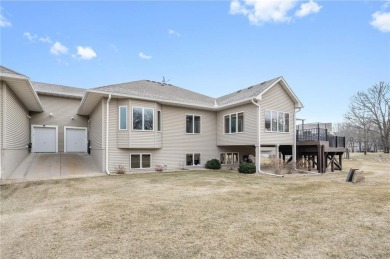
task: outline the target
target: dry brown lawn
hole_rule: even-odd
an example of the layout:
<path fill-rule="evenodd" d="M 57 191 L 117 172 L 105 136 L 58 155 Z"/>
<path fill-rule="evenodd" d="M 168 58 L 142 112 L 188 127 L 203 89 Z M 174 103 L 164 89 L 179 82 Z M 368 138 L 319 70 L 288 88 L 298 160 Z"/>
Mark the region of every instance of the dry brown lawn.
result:
<path fill-rule="evenodd" d="M 327 173 L 323 175 L 295 175 L 282 178 L 253 175 L 243 175 L 229 171 L 197 171 L 96 177 L 3 184 L 1 188 L 1 253 L 0 258 L 299 258 L 390 258 L 390 155 L 370 154 L 369 158 L 356 155 L 349 161 L 345 161 L 345 167 L 357 167 L 364 171 L 365 182 L 357 184 L 345 183 L 347 172 Z"/>

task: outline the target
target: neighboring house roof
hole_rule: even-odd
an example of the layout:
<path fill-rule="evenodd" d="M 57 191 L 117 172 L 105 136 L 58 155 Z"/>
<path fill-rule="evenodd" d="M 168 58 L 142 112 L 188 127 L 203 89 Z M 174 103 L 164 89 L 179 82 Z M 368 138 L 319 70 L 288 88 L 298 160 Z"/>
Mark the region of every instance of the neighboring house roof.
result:
<path fill-rule="evenodd" d="M 74 98 L 82 99 L 86 91 L 86 89 L 79 88 L 60 85 L 44 83 L 36 82 L 32 82 L 32 84 L 35 90 L 38 94 L 57 96 L 67 97 Z"/>
<path fill-rule="evenodd" d="M 95 88 L 92 90 L 103 92 L 115 94 L 120 94 L 127 95 L 139 98 L 151 99 L 155 100 L 162 101 L 177 103 L 190 104 L 213 108 L 215 103 L 215 99 L 186 89 L 175 86 L 171 84 L 165 84 L 153 81 L 147 80 L 141 80 L 132 82 L 113 85 L 106 86 Z"/>
<path fill-rule="evenodd" d="M 26 108 L 30 111 L 42 112 L 43 108 L 41 103 L 35 91 L 32 86 L 31 82 L 27 76 L 23 75 L 12 70 L 4 67 L 0 65 L 0 81 L 5 81 L 7 86 L 15 93 L 22 102 Z"/>

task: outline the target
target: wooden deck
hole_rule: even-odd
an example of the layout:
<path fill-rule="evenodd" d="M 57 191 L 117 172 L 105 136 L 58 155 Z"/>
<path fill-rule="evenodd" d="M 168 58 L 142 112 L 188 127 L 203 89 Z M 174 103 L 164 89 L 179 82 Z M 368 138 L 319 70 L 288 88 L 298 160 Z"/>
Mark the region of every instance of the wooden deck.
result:
<path fill-rule="evenodd" d="M 309 171 L 314 168 L 318 170 L 318 172 L 323 173 L 327 172 L 327 169 L 334 173 L 334 170 L 342 170 L 342 160 L 344 152 L 347 152 L 347 148 L 345 148 L 345 137 L 336 136 L 329 133 L 328 129 L 324 129 L 317 127 L 318 128 L 302 129 L 296 131 L 297 148 L 296 152 L 297 156 L 297 161 L 303 161 L 307 166 Z M 292 160 L 292 149 L 288 146 L 281 146 L 278 151 L 282 153 L 284 162 L 286 160 L 286 156 L 290 156 L 287 163 Z"/>
<path fill-rule="evenodd" d="M 319 173 L 325 173 L 329 168 L 332 173 L 335 169 L 338 170 L 342 170 L 342 155 L 348 150 L 344 147 L 329 147 L 329 141 L 301 141 L 297 143 L 297 160 L 302 159 L 308 162 L 310 168 L 316 168 Z"/>

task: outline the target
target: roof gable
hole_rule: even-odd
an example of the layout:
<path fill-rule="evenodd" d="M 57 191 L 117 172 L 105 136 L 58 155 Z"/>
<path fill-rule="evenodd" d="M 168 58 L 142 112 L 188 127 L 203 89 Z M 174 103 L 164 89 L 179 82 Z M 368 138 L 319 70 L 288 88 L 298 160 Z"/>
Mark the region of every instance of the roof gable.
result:
<path fill-rule="evenodd" d="M 277 81 L 280 77 L 266 81 L 262 82 L 262 83 L 245 88 L 224 96 L 217 98 L 217 103 L 219 107 L 222 107 L 231 105 L 239 103 L 244 101 L 248 101 L 252 99 L 257 97 L 259 95 L 266 89 Z"/>
<path fill-rule="evenodd" d="M 279 83 L 287 93 L 292 100 L 294 101 L 296 109 L 297 108 L 303 108 L 303 104 L 301 102 L 292 90 L 284 79 L 283 77 L 279 77 L 279 78 L 266 87 L 256 98 L 257 99 L 261 100 L 263 95 L 267 92 L 273 87 L 277 85 Z"/>
<path fill-rule="evenodd" d="M 0 66 L 0 81 L 5 81 L 7 86 L 12 90 L 21 101 L 28 110 L 31 111 L 42 112 L 43 108 L 41 103 L 37 95 L 32 86 L 30 79 L 26 76 L 18 73 L 10 69 Z"/>

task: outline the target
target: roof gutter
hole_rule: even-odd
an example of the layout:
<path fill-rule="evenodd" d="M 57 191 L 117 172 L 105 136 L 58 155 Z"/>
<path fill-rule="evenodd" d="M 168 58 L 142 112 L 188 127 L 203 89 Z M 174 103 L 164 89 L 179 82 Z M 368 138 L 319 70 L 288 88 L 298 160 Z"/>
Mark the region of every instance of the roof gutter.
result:
<path fill-rule="evenodd" d="M 252 103 L 258 107 L 258 117 L 257 115 L 258 121 L 257 139 L 256 148 L 256 168 L 257 172 L 262 174 L 279 177 L 285 177 L 282 175 L 280 175 L 272 173 L 268 173 L 261 171 L 261 149 L 260 151 L 261 143 L 261 136 L 260 132 L 261 126 L 261 122 L 260 118 L 261 114 L 261 107 L 256 101 L 255 102 L 256 98 L 252 98 L 254 99 L 251 99 Z"/>
<path fill-rule="evenodd" d="M 109 140 L 108 142 L 109 132 L 109 105 L 111 98 L 111 94 L 109 94 L 109 96 L 107 100 L 106 107 L 106 144 L 105 161 L 105 170 L 107 174 L 107 175 L 111 175 L 110 171 L 109 173 L 108 160 L 108 146 Z"/>

